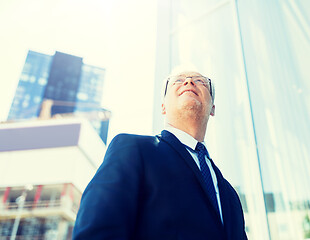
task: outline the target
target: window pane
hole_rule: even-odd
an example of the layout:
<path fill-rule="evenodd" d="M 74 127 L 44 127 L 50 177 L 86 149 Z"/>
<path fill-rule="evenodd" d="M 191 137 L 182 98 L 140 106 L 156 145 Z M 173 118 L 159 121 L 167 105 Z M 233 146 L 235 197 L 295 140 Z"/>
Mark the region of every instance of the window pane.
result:
<path fill-rule="evenodd" d="M 170 13 L 172 13 L 170 28 L 169 56 L 171 68 L 189 62 L 194 63 L 201 73 L 211 78 L 216 86 L 216 117 L 210 119 L 206 140 L 212 158 L 238 192 L 245 212 L 246 226 L 249 239 L 301 240 L 310 238 L 310 128 L 310 71 L 309 67 L 310 57 L 310 2 L 306 0 L 262 1 L 253 0 L 241 1 L 207 1 L 173 0 Z"/>
<path fill-rule="evenodd" d="M 270 232 L 272 239 L 305 239 L 309 231 L 303 225 L 309 215 L 310 191 L 310 166 L 309 159 L 310 153 L 309 148 L 310 132 L 309 124 L 310 100 L 309 69 L 308 65 L 310 53 L 309 40 L 309 20 L 306 16 L 310 14 L 310 3 L 305 1 L 278 1 L 264 2 L 251 0 L 240 2 L 239 9 L 242 34 L 244 41 L 244 50 L 256 132 L 263 180 L 264 192 L 267 207 Z"/>

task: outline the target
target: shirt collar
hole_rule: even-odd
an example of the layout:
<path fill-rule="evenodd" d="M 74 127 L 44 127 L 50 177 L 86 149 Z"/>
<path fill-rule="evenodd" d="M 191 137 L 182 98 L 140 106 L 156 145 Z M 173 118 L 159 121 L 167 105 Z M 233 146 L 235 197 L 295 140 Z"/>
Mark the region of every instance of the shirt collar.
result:
<path fill-rule="evenodd" d="M 188 147 L 194 151 L 198 142 L 197 140 L 192 137 L 192 136 L 185 132 L 172 126 L 168 124 L 165 126 L 165 130 L 169 131 L 171 133 L 177 137 L 180 142 Z M 201 142 L 205 147 L 206 147 L 205 142 Z"/>

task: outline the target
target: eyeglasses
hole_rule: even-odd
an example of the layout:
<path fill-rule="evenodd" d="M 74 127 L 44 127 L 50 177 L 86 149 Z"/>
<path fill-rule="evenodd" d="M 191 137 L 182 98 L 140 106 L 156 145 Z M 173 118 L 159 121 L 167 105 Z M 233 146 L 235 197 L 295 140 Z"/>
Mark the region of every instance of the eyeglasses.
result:
<path fill-rule="evenodd" d="M 179 85 L 183 84 L 186 80 L 187 78 L 191 78 L 193 82 L 197 85 L 204 86 L 208 88 L 210 92 L 211 97 L 212 95 L 212 90 L 211 83 L 211 79 L 208 78 L 204 76 L 194 76 L 190 77 L 182 76 L 172 76 L 167 79 L 164 95 L 165 97 L 166 95 L 168 84 L 170 82 L 174 85 Z"/>

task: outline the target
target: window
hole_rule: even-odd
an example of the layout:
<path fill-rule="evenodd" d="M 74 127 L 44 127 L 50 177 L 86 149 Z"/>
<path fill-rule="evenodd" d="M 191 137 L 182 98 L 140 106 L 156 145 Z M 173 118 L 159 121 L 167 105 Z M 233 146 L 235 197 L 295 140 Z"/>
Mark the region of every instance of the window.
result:
<path fill-rule="evenodd" d="M 29 77 L 27 74 L 23 73 L 20 78 L 20 80 L 25 82 L 28 81 Z"/>
<path fill-rule="evenodd" d="M 47 84 L 47 79 L 42 77 L 40 79 L 39 77 L 38 83 L 43 86 Z"/>

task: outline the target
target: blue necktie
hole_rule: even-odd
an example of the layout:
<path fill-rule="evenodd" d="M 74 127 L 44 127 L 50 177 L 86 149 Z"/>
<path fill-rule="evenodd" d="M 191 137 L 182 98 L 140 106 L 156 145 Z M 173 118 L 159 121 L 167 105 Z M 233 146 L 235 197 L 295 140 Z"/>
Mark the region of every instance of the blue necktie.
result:
<path fill-rule="evenodd" d="M 206 185 L 207 192 L 210 198 L 213 205 L 219 214 L 219 210 L 218 205 L 216 194 L 210 170 L 206 162 L 205 157 L 206 155 L 209 159 L 209 155 L 205 147 L 202 143 L 198 142 L 195 150 L 198 155 L 198 159 L 199 159 L 201 173 L 203 178 Z"/>

